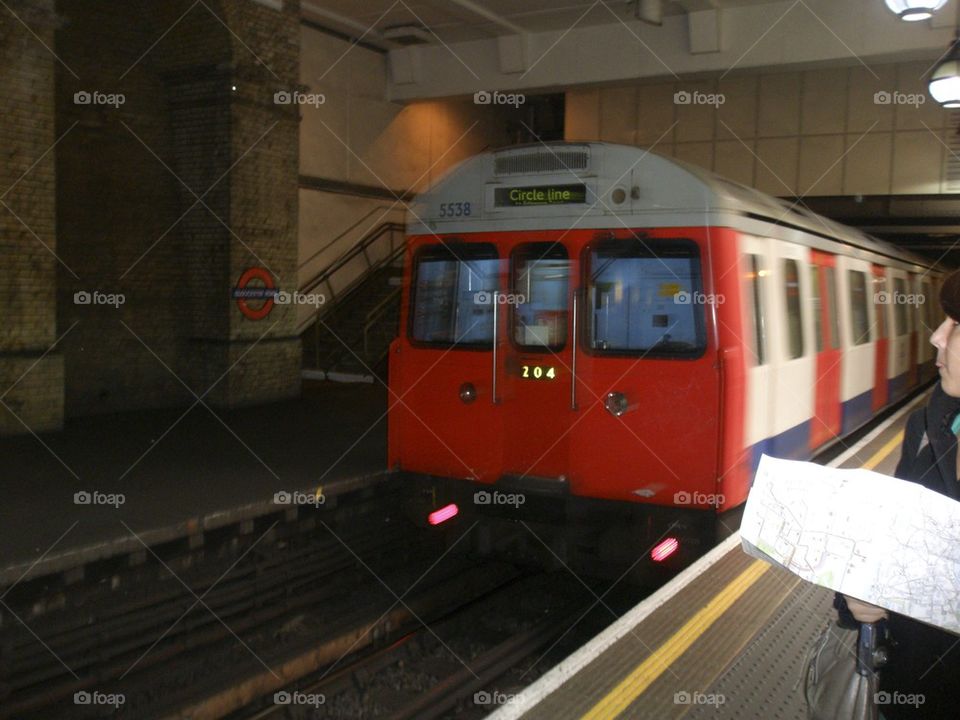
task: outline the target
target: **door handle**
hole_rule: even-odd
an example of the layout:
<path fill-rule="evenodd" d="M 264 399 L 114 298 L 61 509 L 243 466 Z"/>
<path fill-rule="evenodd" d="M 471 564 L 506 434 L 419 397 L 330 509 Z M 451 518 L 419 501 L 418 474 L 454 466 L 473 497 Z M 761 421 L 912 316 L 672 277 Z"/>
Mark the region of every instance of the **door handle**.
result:
<path fill-rule="evenodd" d="M 629 407 L 626 395 L 620 392 L 613 391 L 607 394 L 604 400 L 604 407 L 609 413 L 615 417 L 620 417 L 628 411 Z"/>

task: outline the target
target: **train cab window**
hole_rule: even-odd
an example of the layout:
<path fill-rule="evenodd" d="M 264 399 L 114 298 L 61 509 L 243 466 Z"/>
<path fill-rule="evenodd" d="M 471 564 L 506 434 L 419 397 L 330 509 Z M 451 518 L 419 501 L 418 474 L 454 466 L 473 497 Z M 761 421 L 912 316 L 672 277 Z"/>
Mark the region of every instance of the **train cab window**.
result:
<path fill-rule="evenodd" d="M 754 254 L 746 254 L 747 263 L 748 295 L 750 299 L 752 327 L 753 331 L 752 336 L 753 341 L 751 349 L 758 366 L 765 364 L 765 346 L 766 342 L 765 323 L 762 301 L 762 284 L 767 272 L 762 268 L 759 255 Z"/>
<path fill-rule="evenodd" d="M 510 303 L 513 341 L 518 347 L 530 351 L 558 351 L 566 344 L 568 319 L 570 262 L 566 249 L 562 244 L 543 242 L 523 245 L 513 253 L 513 293 L 517 301 Z"/>
<path fill-rule="evenodd" d="M 588 255 L 585 312 L 585 340 L 588 350 L 596 354 L 611 354 L 647 357 L 700 357 L 706 348 L 705 309 L 713 299 L 703 293 L 699 252 L 696 244 L 686 240 L 637 240 L 604 240 L 591 247 Z"/>
<path fill-rule="evenodd" d="M 824 345 L 823 334 L 824 330 L 822 320 L 822 310 L 820 286 L 820 275 L 821 267 L 812 264 L 811 269 L 811 287 L 812 309 L 815 325 L 815 334 L 816 350 L 818 353 L 823 351 Z"/>
<path fill-rule="evenodd" d="M 413 341 L 441 346 L 491 347 L 493 335 L 493 297 L 498 287 L 499 262 L 495 246 L 488 244 L 449 243 L 425 248 L 418 252 L 415 261 L 411 311 L 410 334 Z"/>
<path fill-rule="evenodd" d="M 800 278 L 797 260 L 787 259 L 783 263 L 784 273 L 784 285 L 787 317 L 788 343 L 789 359 L 799 358 L 804 355 L 804 346 L 802 312 L 802 307 L 800 293 Z"/>
<path fill-rule="evenodd" d="M 836 284 L 836 276 L 834 268 L 829 266 L 825 268 L 826 282 L 826 298 L 831 335 L 830 339 L 831 349 L 839 349 L 840 345 L 840 333 L 837 303 Z"/>
<path fill-rule="evenodd" d="M 868 311 L 866 275 L 861 271 L 849 270 L 848 275 L 850 290 L 850 303 L 852 327 L 852 342 L 857 345 L 866 343 L 870 341 L 870 327 Z"/>
<path fill-rule="evenodd" d="M 908 330 L 908 308 L 906 302 L 907 296 L 905 279 L 899 278 L 894 278 L 894 293 L 891 299 L 894 307 L 895 329 L 896 336 L 901 336 L 907 334 Z"/>

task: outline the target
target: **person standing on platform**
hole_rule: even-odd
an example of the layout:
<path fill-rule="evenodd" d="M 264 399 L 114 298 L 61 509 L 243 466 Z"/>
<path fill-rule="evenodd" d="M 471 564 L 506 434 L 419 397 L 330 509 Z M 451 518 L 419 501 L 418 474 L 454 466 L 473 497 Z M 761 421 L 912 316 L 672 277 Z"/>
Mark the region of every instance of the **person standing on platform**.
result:
<path fill-rule="evenodd" d="M 879 684 L 882 702 L 877 704 L 883 720 L 955 720 L 960 717 L 960 636 L 838 593 L 836 603 L 842 620 L 850 615 L 858 622 L 876 622 L 885 618 L 889 661 L 880 670 Z M 911 414 L 906 425 L 900 459 L 894 474 L 897 478 L 918 483 L 955 500 L 960 500 L 960 454 L 957 449 L 960 430 L 960 270 L 946 277 L 940 293 L 940 304 L 947 317 L 933 332 L 930 341 L 937 349 L 937 366 L 940 378 L 927 405 Z"/>

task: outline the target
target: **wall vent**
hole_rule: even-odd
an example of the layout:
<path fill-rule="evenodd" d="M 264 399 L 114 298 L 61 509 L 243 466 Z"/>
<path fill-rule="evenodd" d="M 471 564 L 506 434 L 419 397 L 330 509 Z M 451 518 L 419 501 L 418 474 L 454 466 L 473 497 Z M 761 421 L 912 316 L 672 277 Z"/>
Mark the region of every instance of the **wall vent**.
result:
<path fill-rule="evenodd" d="M 526 151 L 513 151 L 495 157 L 495 175 L 502 175 L 537 173 L 555 173 L 587 170 L 589 163 L 589 150 L 585 148 L 551 150 L 541 149 Z"/>

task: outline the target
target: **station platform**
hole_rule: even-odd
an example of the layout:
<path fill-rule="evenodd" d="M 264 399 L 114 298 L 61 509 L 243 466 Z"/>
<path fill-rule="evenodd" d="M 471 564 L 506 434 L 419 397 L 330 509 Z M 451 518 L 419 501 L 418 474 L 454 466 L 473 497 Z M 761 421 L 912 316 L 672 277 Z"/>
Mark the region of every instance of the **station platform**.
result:
<path fill-rule="evenodd" d="M 592 640 L 489 715 L 490 720 L 626 719 L 663 720 L 690 718 L 780 720 L 806 720 L 803 681 L 807 652 L 822 629 L 834 620 L 833 591 L 805 582 L 787 571 L 744 554 L 737 531 L 652 595 L 641 602 Z M 828 463 L 832 467 L 865 468 L 892 475 L 898 460 L 903 430 L 909 413 L 927 401 L 929 393 L 922 393 Z"/>
<path fill-rule="evenodd" d="M 277 511 L 274 495 L 279 492 L 320 492 L 325 500 L 383 479 L 386 462 L 386 425 L 387 391 L 382 385 L 305 382 L 301 398 L 242 409 L 213 412 L 201 406 L 89 417 L 68 422 L 63 432 L 0 438 L 4 482 L 0 531 L 0 587 L 145 548 Z M 90 504 L 77 503 L 76 493 L 88 493 Z"/>

